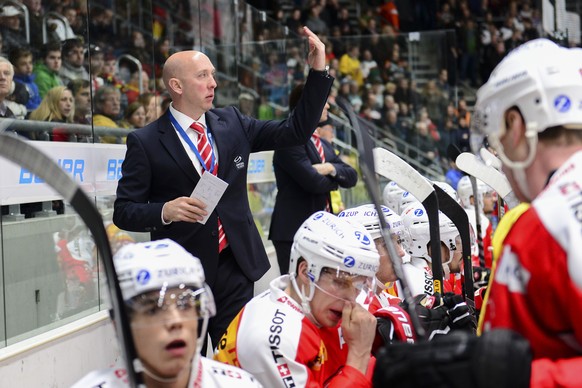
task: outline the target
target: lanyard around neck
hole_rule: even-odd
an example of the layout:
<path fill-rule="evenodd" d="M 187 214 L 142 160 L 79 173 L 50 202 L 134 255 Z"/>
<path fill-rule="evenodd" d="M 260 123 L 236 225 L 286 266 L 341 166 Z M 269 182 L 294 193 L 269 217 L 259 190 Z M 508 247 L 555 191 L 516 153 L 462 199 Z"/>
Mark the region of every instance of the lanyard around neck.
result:
<path fill-rule="evenodd" d="M 171 113 L 169 113 L 170 119 L 172 123 L 182 138 L 188 145 L 195 154 L 201 165 L 203 170 L 213 172 L 215 168 L 215 159 L 212 141 L 212 137 L 210 132 L 208 130 L 207 135 L 208 140 L 211 150 L 211 165 L 210 170 L 207 169 L 206 164 L 202 158 L 199 152 L 197 147 L 186 133 L 182 128 L 174 117 Z"/>

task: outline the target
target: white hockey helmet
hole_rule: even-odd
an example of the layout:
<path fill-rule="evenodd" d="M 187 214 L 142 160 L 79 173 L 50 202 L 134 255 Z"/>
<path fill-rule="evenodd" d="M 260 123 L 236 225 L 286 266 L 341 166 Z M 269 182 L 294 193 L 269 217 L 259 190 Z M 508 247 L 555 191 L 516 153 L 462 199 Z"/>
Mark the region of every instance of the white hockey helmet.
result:
<path fill-rule="evenodd" d="M 294 236 L 290 257 L 290 274 L 296 273 L 299 258 L 303 258 L 308 263 L 308 275 L 313 282 L 318 281 L 323 268 L 329 268 L 351 274 L 374 278 L 379 266 L 379 256 L 372 238 L 368 232 L 362 227 L 358 227 L 345 219 L 323 211 L 319 211 L 310 216 L 301 226 Z"/>
<path fill-rule="evenodd" d="M 527 42 L 510 52 L 495 68 L 487 82 L 477 91 L 477 99 L 472 120 L 471 142 L 473 151 L 477 154 L 486 137 L 505 165 L 512 169 L 520 189 L 529 196 L 524 169 L 531 164 L 535 156 L 538 137 L 538 133 L 552 127 L 561 126 L 582 130 L 582 111 L 578 105 L 582 98 L 582 76 L 580 70 L 582 59 L 581 49 L 565 49 L 546 39 L 536 39 Z M 529 144 L 529 153 L 523 161 L 510 160 L 506 155 L 499 140 L 506 132 L 505 112 L 512 107 L 517 107 L 523 116 L 526 127 L 526 138 Z"/>
<path fill-rule="evenodd" d="M 195 296 L 198 315 L 199 319 L 212 317 L 217 313 L 211 289 L 206 285 L 204 271 L 199 259 L 188 252 L 177 243 L 169 239 L 163 239 L 149 242 L 129 244 L 122 247 L 114 256 L 114 263 L 123 298 L 127 305 L 131 306 L 133 302 L 142 295 L 154 291 L 159 291 L 160 295 L 165 294 L 167 290 L 174 289 L 196 291 L 190 296 Z"/>
<path fill-rule="evenodd" d="M 429 261 L 433 261 L 428 253 L 428 245 L 430 241 L 430 237 L 429 220 L 426 211 L 419 201 L 408 206 L 402 215 L 402 219 L 406 232 L 405 231 L 404 247 L 409 254 L 414 257 L 422 257 Z M 456 239 L 459 233 L 453 222 L 444 214 L 439 211 L 439 229 L 441 242 L 445 244 L 449 249 L 449 256 L 443 264 L 447 264 L 453 259 L 453 253 L 457 248 Z"/>
<path fill-rule="evenodd" d="M 460 203 L 460 201 L 459 196 L 457 192 L 451 185 L 446 182 L 442 181 L 432 181 L 433 184 L 436 185 L 452 198 L 458 203 Z"/>
<path fill-rule="evenodd" d="M 400 195 L 405 191 L 397 185 L 395 181 L 390 181 L 385 185 L 383 192 L 383 198 L 384 204 L 397 213 L 400 213 L 398 208 Z"/>
<path fill-rule="evenodd" d="M 420 201 L 409 192 L 407 191 L 403 191 L 405 192 L 402 192 L 399 199 L 398 208 L 399 213 L 401 214 L 406 207 L 410 204 L 414 202 Z"/>
<path fill-rule="evenodd" d="M 458 181 L 457 191 L 459 195 L 461 205 L 466 209 L 471 209 L 475 205 L 472 205 L 470 199 L 474 195 L 470 177 L 468 176 L 464 176 Z M 493 189 L 477 178 L 476 182 L 477 184 L 477 192 L 478 196 L 477 201 L 478 207 L 480 210 L 484 210 L 484 201 L 483 199 L 486 194 L 493 192 Z"/>
<path fill-rule="evenodd" d="M 356 223 L 365 227 L 370 234 L 373 240 L 375 240 L 381 237 L 380 221 L 377 214 L 376 207 L 372 204 L 367 204 L 358 207 L 347 209 L 339 213 L 338 217 L 343 218 Z M 403 230 L 402 219 L 387 206 L 381 206 L 386 222 L 386 223 L 391 235 L 396 235 L 401 237 Z"/>

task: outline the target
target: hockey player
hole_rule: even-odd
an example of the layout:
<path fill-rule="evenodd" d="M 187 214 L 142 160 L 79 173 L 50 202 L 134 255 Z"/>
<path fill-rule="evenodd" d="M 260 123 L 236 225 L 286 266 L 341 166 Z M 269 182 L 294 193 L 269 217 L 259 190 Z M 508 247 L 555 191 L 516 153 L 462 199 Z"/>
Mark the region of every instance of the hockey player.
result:
<path fill-rule="evenodd" d="M 397 280 L 388 250 L 381 235 L 381 229 L 377 211 L 374 205 L 370 204 L 366 204 L 355 208 L 346 209 L 338 214 L 338 217 L 345 218 L 351 222 L 364 227 L 370 234 L 376 245 L 380 258 L 380 263 L 379 270 L 376 275 L 376 286 L 382 289 L 386 289 L 393 282 Z M 407 255 L 402 246 L 403 232 L 404 229 L 401 218 L 389 208 L 386 206 L 381 206 L 392 241 L 395 247 L 400 260 Z"/>
<path fill-rule="evenodd" d="M 405 190 L 399 187 L 394 181 L 390 181 L 385 186 L 382 193 L 384 205 L 391 209 L 398 214 L 400 214 L 399 204 L 400 198 L 402 194 Z"/>
<path fill-rule="evenodd" d="M 379 265 L 379 255 L 370 236 L 362 227 L 357 227 L 345 220 L 326 212 L 316 212 L 305 221 L 296 234 L 292 245 L 289 275 L 284 275 L 272 281 L 269 289 L 251 300 L 234 319 L 219 342 L 215 356 L 217 360 L 242 367 L 252 373 L 267 387 L 318 387 L 326 385 L 332 387 L 371 387 L 371 380 L 364 375 L 369 372 L 371 348 L 376 329 L 375 317 L 355 302 L 357 296 L 372 284 Z M 327 352 L 319 330 L 326 328 L 335 328 L 340 322 L 344 340 L 349 348 L 345 364 L 338 370 L 329 368 L 334 363 L 327 358 L 337 357 L 331 352 Z"/>
<path fill-rule="evenodd" d="M 580 384 L 579 372 L 582 362 L 579 349 L 582 343 L 582 325 L 577 317 L 582 308 L 582 233 L 580 212 L 582 201 L 582 113 L 578 104 L 582 98 L 581 50 L 561 48 L 547 40 L 540 39 L 526 43 L 506 57 L 497 67 L 489 81 L 479 90 L 477 108 L 479 119 L 475 126 L 476 135 L 486 136 L 504 164 L 503 170 L 519 200 L 532 203 L 530 208 L 520 207 L 524 213 L 519 217 L 507 217 L 507 222 L 516 222 L 510 227 L 501 220 L 496 238 L 502 241 L 502 246 L 482 316 L 482 329 L 486 331 L 501 327 L 513 329 L 529 340 L 534 358 L 531 371 L 531 386 L 574 386 Z"/>
<path fill-rule="evenodd" d="M 143 373 L 143 381 L 147 387 L 261 387 L 260 383 L 250 374 L 238 368 L 200 356 L 200 350 L 204 341 L 208 321 L 215 313 L 216 309 L 210 288 L 206 284 L 201 262 L 172 240 L 166 239 L 152 242 L 125 245 L 113 258 L 126 308 L 131 322 L 131 329 L 140 365 L 136 370 Z M 121 367 L 91 372 L 73 386 L 78 388 L 97 387 L 129 387 L 126 370 Z M 200 335 L 197 334 L 201 323 Z"/>
<path fill-rule="evenodd" d="M 405 268 L 409 276 L 411 287 L 415 291 L 413 295 L 423 293 L 427 295 L 433 295 L 433 286 L 431 265 L 430 238 L 429 221 L 426 211 L 420 202 L 416 202 L 409 205 L 402 214 L 402 219 L 405 229 L 404 248 L 411 257 L 410 262 Z M 439 227 L 441 242 L 441 254 L 444 278 L 444 291 L 461 295 L 460 281 L 447 281 L 451 274 L 461 273 L 462 254 L 459 233 L 453 222 L 441 212 L 439 212 Z"/>
<path fill-rule="evenodd" d="M 492 189 L 480 180 L 477 180 L 477 186 L 478 198 L 475 202 L 470 176 L 463 176 L 459 181 L 457 189 L 461 204 L 466 211 L 471 225 L 475 231 L 480 231 L 481 247 L 475 246 L 472 256 L 473 267 L 478 271 L 480 269 L 491 269 L 492 261 L 492 249 L 491 245 L 492 229 L 492 225 L 489 219 L 485 213 L 487 212 L 492 213 L 494 202 Z M 477 225 L 477 217 L 476 212 L 479 212 L 479 225 Z M 479 259 L 481 254 L 480 250 L 482 251 L 483 259 Z"/>
<path fill-rule="evenodd" d="M 394 366 L 394 359 L 406 360 L 406 366 L 389 376 L 378 376 L 377 382 L 392 387 L 412 386 L 413 382 L 407 377 L 420 366 L 425 370 L 422 383 L 433 385 L 426 377 L 439 375 L 440 381 L 456 381 L 463 375 L 467 386 L 487 387 L 490 382 L 485 376 L 494 376 L 495 387 L 579 387 L 582 364 L 582 323 L 578 315 L 582 308 L 582 219 L 580 210 L 582 202 L 582 86 L 582 54 L 580 49 L 561 48 L 549 40 L 537 39 L 528 42 L 509 53 L 494 70 L 486 84 L 478 90 L 471 139 L 475 148 L 480 147 L 485 136 L 503 163 L 503 169 L 518 199 L 531 205 L 522 204 L 508 212 L 501 220 L 494 235 L 494 259 L 493 274 L 479 325 L 483 333 L 473 346 L 460 337 L 454 347 L 462 344 L 466 361 L 461 363 L 461 354 L 456 351 L 453 362 L 437 363 L 424 356 L 420 359 L 412 354 L 425 354 L 432 350 L 406 347 L 382 359 L 382 363 Z M 496 347 L 489 347 L 490 339 L 504 337 L 504 341 L 496 341 Z M 447 359 L 447 355 L 439 349 L 440 360 Z M 496 357 L 504 362 L 491 362 Z"/>

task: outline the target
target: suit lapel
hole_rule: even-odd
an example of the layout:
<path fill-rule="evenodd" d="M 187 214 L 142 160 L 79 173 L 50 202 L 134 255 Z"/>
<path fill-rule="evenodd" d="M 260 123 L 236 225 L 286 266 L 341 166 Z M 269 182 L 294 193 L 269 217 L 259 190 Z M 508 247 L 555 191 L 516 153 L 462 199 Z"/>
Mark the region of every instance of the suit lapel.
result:
<path fill-rule="evenodd" d="M 228 134 L 228 129 L 225 122 L 219 119 L 218 116 L 210 111 L 206 112 L 206 121 L 208 129 L 212 135 L 212 139 L 218 150 L 218 176 L 225 181 L 225 175 L 229 170 L 229 164 L 233 161 L 230 160 L 230 155 L 228 151 L 233 149 L 233 143 L 237 140 L 233 133 Z"/>
<path fill-rule="evenodd" d="M 158 121 L 158 130 L 160 142 L 169 155 L 176 163 L 183 172 L 187 176 L 195 183 L 199 181 L 199 175 L 184 148 L 180 140 L 176 131 L 173 127 L 169 118 L 169 113 L 165 113 Z"/>

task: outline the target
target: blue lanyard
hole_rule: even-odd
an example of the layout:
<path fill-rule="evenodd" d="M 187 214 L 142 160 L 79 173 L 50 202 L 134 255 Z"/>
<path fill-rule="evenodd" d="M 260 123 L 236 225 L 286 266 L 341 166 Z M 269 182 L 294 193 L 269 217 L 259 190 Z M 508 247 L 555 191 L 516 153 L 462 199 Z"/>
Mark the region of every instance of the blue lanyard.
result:
<path fill-rule="evenodd" d="M 170 119 L 172 123 L 182 138 L 189 146 L 195 154 L 201 165 L 204 171 L 208 171 L 204 162 L 200 154 L 196 145 L 194 145 L 190 138 L 178 123 L 171 113 L 169 113 Z M 210 172 L 213 173 L 215 166 L 215 159 L 212 141 L 212 137 L 210 132 L 208 130 L 207 134 L 208 140 L 211 150 L 211 163 Z"/>

